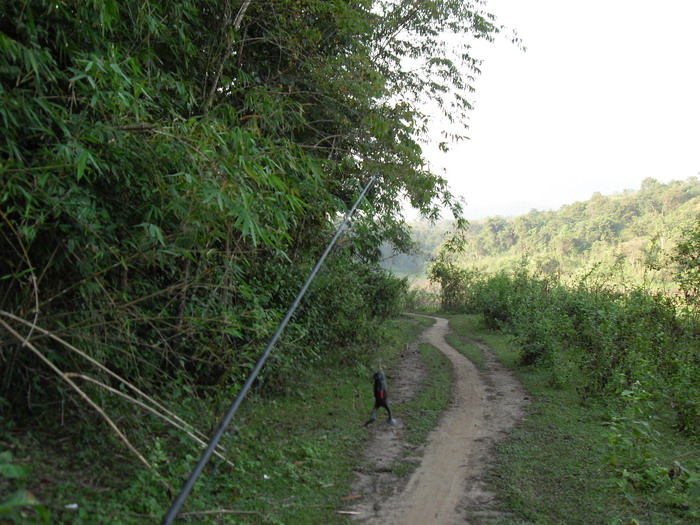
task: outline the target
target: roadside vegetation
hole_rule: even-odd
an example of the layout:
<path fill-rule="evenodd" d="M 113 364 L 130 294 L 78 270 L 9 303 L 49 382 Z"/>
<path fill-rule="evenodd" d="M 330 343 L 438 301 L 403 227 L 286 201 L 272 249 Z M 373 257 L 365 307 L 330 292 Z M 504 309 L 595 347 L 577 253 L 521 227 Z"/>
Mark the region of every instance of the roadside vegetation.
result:
<path fill-rule="evenodd" d="M 412 245 L 402 206 L 406 201 L 424 217 L 436 220 L 446 208 L 463 228 L 462 202 L 449 191 L 446 180 L 428 168 L 422 149 L 444 114 L 450 121 L 441 149 L 460 139 L 460 124 L 465 124 L 480 63 L 469 47 L 474 39 L 493 40 L 503 31 L 481 2 L 385 0 L 274 0 L 93 1 L 7 0 L 0 12 L 0 512 L 4 521 L 15 508 L 34 508 L 40 519 L 57 512 L 55 494 L 78 499 L 76 515 L 86 512 L 152 515 L 180 485 L 231 399 L 236 395 L 339 223 L 371 176 L 376 181 L 288 326 L 253 389 L 268 399 L 307 395 L 302 378 L 330 362 L 348 369 L 367 365 L 379 342 L 382 323 L 399 313 L 406 283 L 378 266 L 383 241 L 403 252 Z M 280 447 L 293 458 L 288 473 L 292 481 L 320 455 L 318 443 L 304 453 Z M 213 461 L 230 461 L 229 469 L 254 469 L 228 444 Z M 228 492 L 207 484 L 229 506 L 235 482 L 221 481 Z M 440 37 L 443 30 L 460 36 L 449 44 Z M 431 100 L 431 116 L 422 109 L 424 100 Z M 98 474 L 83 477 L 75 467 Z"/>
<path fill-rule="evenodd" d="M 619 523 L 680 524 L 700 522 L 700 501 L 698 472 L 700 464 L 697 441 L 678 431 L 655 411 L 641 411 L 639 400 L 631 401 L 627 393 L 614 396 L 582 399 L 575 382 L 556 386 L 552 385 L 550 371 L 541 366 L 522 366 L 520 349 L 498 330 L 487 328 L 482 315 L 450 315 L 450 328 L 459 334 L 482 341 L 493 349 L 500 361 L 513 368 L 529 394 L 530 404 L 525 417 L 504 442 L 498 445 L 497 466 L 489 478 L 490 485 L 499 495 L 503 509 L 510 517 L 507 523 L 553 524 L 558 523 Z M 644 409 L 654 408 L 642 403 Z"/>
<path fill-rule="evenodd" d="M 300 523 L 344 523 L 348 519 L 337 512 L 355 501 L 350 488 L 354 469 L 360 466 L 368 431 L 364 424 L 373 405 L 372 377 L 380 363 L 390 376 L 400 354 L 425 327 L 426 319 L 402 318 L 387 322 L 381 334 L 382 343 L 363 360 L 352 365 L 335 358 L 325 359 L 289 383 L 285 392 L 259 392 L 251 398 L 223 442 L 233 466 L 216 457 L 190 497 L 177 523 L 262 523 L 269 524 Z M 146 470 L 136 470 L 118 451 L 116 438 L 103 443 L 96 427 L 70 440 L 51 433 L 11 430 L 4 435 L 2 445 L 13 452 L 3 459 L 0 482 L 4 492 L 31 489 L 33 506 L 30 501 L 17 501 L 12 512 L 10 506 L 0 508 L 8 513 L 1 516 L 17 523 L 45 522 L 82 524 L 103 523 L 139 524 L 159 521 L 172 502 L 159 477 Z M 412 430 L 412 442 L 419 446 L 436 423 L 449 398 L 451 379 L 449 363 L 435 355 L 437 350 L 425 344 L 421 350 L 429 371 L 415 401 L 392 407 Z M 174 430 L 163 428 L 146 452 L 148 460 L 159 467 L 159 474 L 174 485 L 197 459 L 187 441 L 182 440 Z M 203 400 L 183 400 L 183 410 L 194 418 L 204 416 L 203 426 L 217 425 Z M 417 464 L 403 461 L 394 468 L 408 475 Z M 184 467 L 172 459 L 181 455 L 188 459 Z M 21 476 L 7 476 L 11 467 L 19 470 L 21 464 Z"/>
<path fill-rule="evenodd" d="M 525 523 L 700 523 L 700 321 L 697 308 L 699 278 L 697 260 L 700 223 L 682 233 L 674 249 L 668 249 L 666 273 L 674 278 L 676 294 L 666 295 L 656 289 L 587 275 L 577 281 L 532 270 L 524 263 L 491 273 L 458 265 L 445 253 L 431 267 L 431 277 L 440 284 L 442 305 L 456 315 L 451 318 L 454 342 L 468 354 L 479 351 L 459 338 L 482 338 L 506 365 L 514 368 L 534 401 L 525 419 L 499 449 L 499 465 L 492 477 L 493 486 L 504 496 L 507 509 Z"/>

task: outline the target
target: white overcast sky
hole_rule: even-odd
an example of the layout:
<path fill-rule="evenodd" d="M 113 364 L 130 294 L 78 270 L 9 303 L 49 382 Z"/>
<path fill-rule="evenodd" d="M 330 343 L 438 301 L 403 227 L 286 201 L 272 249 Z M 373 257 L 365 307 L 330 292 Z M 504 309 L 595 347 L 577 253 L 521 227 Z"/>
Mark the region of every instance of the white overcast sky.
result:
<path fill-rule="evenodd" d="M 557 209 L 566 204 L 589 199 L 594 192 L 609 194 L 640 187 L 641 181 L 650 176 L 660 181 L 683 180 L 700 173 L 700 0 L 527 0 L 489 0 L 488 9 L 497 15 L 499 23 L 516 29 L 528 51 L 523 52 L 504 38 L 477 51 L 485 61 L 477 81 L 468 140 L 453 147 L 449 154 L 427 153 L 432 166 L 449 179 L 453 192 L 463 196 L 467 203 L 467 218 L 476 219 L 491 215 L 514 216 L 531 211 Z"/>

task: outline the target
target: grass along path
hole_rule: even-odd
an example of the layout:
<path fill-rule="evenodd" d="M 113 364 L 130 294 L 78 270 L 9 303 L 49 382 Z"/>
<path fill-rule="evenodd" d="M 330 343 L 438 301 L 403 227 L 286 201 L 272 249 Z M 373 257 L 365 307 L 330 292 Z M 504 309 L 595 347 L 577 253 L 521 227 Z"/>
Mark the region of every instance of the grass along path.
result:
<path fill-rule="evenodd" d="M 680 494 L 669 478 L 663 486 L 636 488 L 627 480 L 619 478 L 610 464 L 611 416 L 611 401 L 581 403 L 574 387 L 555 388 L 550 385 L 548 371 L 535 367 L 519 367 L 516 372 L 532 400 L 526 416 L 505 441 L 499 444 L 496 464 L 489 478 L 490 487 L 501 496 L 501 509 L 514 516 L 498 523 L 529 524 L 675 524 L 700 523 L 700 494 L 695 494 L 694 507 L 692 495 Z M 503 334 L 485 330 L 479 316 L 450 316 L 450 325 L 465 354 L 474 352 L 475 345 L 470 340 L 486 343 L 494 350 L 500 361 L 515 369 L 519 354 Z M 694 453 L 697 459 L 698 444 L 690 442 L 659 422 L 651 428 L 648 452 L 661 460 L 660 464 L 674 465 L 672 459 Z"/>
<path fill-rule="evenodd" d="M 373 405 L 372 376 L 381 362 L 388 376 L 390 397 L 394 394 L 392 378 L 402 355 L 418 336 L 433 320 L 404 318 L 386 322 L 384 344 L 374 350 L 359 364 L 325 362 L 309 369 L 306 377 L 298 377 L 283 395 L 249 396 L 222 444 L 228 449 L 233 468 L 213 458 L 184 505 L 178 523 L 324 524 L 349 522 L 349 516 L 337 513 L 356 501 L 352 483 L 370 434 L 385 425 L 383 412 L 371 428 L 363 426 Z M 0 479 L 0 492 L 24 488 L 32 490 L 49 511 L 52 523 L 90 524 L 97 523 L 130 524 L 159 523 L 172 500 L 151 473 L 122 456 L 114 457 L 124 451 L 110 436 L 96 430 L 82 435 L 79 454 L 72 443 L 58 443 L 49 435 L 15 438 L 10 431 L 0 436 L 0 446 L 30 468 L 29 475 L 17 481 Z M 427 371 L 413 386 L 418 396 L 391 406 L 408 428 L 412 447 L 418 448 L 431 428 L 436 424 L 449 397 L 452 370 L 430 345 L 421 345 L 418 360 Z M 199 451 L 172 429 L 165 427 L 159 435 L 150 436 L 147 457 L 174 486 L 179 488 L 199 456 Z M 201 426 L 215 425 L 219 419 L 209 406 L 201 406 L 192 398 L 186 409 L 199 416 Z M 415 468 L 416 463 L 403 455 L 389 467 L 402 480 Z M 29 509 L 1 519 L 11 523 L 34 523 L 38 515 Z M 106 474 L 119 472 L 118 478 Z"/>

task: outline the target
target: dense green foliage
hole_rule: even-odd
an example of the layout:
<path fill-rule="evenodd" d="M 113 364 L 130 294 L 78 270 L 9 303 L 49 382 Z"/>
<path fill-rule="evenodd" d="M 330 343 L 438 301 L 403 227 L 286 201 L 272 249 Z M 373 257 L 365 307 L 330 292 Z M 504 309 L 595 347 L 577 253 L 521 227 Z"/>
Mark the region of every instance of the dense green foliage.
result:
<path fill-rule="evenodd" d="M 301 360 L 330 345 L 344 347 L 361 341 L 373 321 L 394 311 L 400 286 L 376 267 L 377 248 L 384 239 L 404 248 L 408 242 L 398 198 L 404 195 L 427 216 L 435 216 L 444 200 L 459 217 L 459 203 L 450 196 L 444 180 L 425 169 L 419 142 L 426 123 L 415 102 L 424 95 L 440 92 L 445 113 L 464 108 L 477 62 L 466 54 L 451 58 L 438 33 L 447 29 L 489 39 L 498 30 L 477 5 L 443 1 L 408 7 L 401 2 L 289 1 L 242 2 L 204 1 L 168 3 L 97 1 L 70 5 L 39 0 L 6 3 L 0 18 L 2 101 L 0 156 L 2 309 L 12 329 L 3 330 L 2 395 L 18 408 L 32 384 L 49 373 L 21 343 L 28 334 L 41 337 L 40 351 L 61 368 L 81 368 L 49 333 L 81 348 L 122 375 L 153 386 L 176 380 L 198 385 L 235 384 L 293 296 L 327 239 L 337 218 L 353 201 L 361 181 L 378 174 L 367 212 L 359 216 L 349 237 L 294 323 L 283 354 Z M 418 69 L 402 64 L 404 56 L 422 64 Z"/>
<path fill-rule="evenodd" d="M 95 427 L 127 443 L 149 446 L 157 432 L 148 418 L 132 417 L 136 398 L 162 417 L 177 418 L 168 409 L 197 418 L 202 425 L 214 425 L 204 406 L 216 413 L 237 391 L 344 214 L 372 174 L 378 177 L 363 207 L 314 283 L 257 384 L 268 392 L 290 389 L 300 371 L 328 360 L 350 364 L 368 359 L 380 322 L 397 312 L 405 284 L 378 267 L 379 245 L 386 240 L 401 250 L 410 244 L 400 202 L 405 198 L 426 217 L 436 218 L 445 204 L 460 221 L 462 209 L 442 178 L 427 169 L 421 150 L 429 119 L 419 107 L 429 97 L 444 114 L 463 123 L 478 61 L 467 53 L 470 38 L 492 39 L 500 30 L 478 0 L 413 2 L 406 0 L 188 0 L 175 2 L 96 0 L 76 2 L 8 0 L 0 12 L 0 398 L 2 428 L 21 433 L 69 422 L 59 432 L 89 427 L 99 414 L 112 425 Z M 440 35 L 446 31 L 461 35 L 459 47 L 447 46 Z M 191 398 L 209 400 L 193 411 L 177 407 Z M 156 471 L 159 463 L 140 458 Z"/>
<path fill-rule="evenodd" d="M 551 381 L 555 384 L 564 384 L 570 380 L 574 368 L 580 370 L 583 378 L 579 386 L 582 397 L 617 394 L 632 389 L 640 388 L 656 397 L 675 414 L 677 428 L 700 435 L 700 384 L 695 380 L 700 374 L 700 354 L 697 347 L 700 334 L 697 318 L 679 313 L 670 299 L 637 289 L 623 293 L 607 287 L 592 287 L 583 282 L 576 288 L 565 287 L 554 279 L 538 277 L 519 272 L 512 274 L 502 273 L 472 280 L 463 308 L 484 313 L 487 325 L 502 328 L 510 332 L 521 351 L 522 364 L 539 364 L 551 369 Z"/>
<path fill-rule="evenodd" d="M 581 400 L 577 371 L 573 370 L 569 383 L 552 385 L 550 370 L 542 366 L 517 366 L 521 359 L 519 348 L 505 332 L 486 328 L 482 315 L 450 314 L 450 326 L 458 341 L 462 338 L 488 345 L 502 363 L 514 371 L 527 393 L 526 415 L 497 447 L 496 465 L 489 475 L 490 489 L 498 494 L 499 510 L 506 514 L 506 523 L 569 524 L 612 523 L 645 523 L 683 525 L 696 522 L 700 517 L 700 459 L 696 442 L 677 432 L 648 405 L 649 399 L 643 399 L 638 390 L 611 397 L 596 396 Z M 482 352 L 479 347 L 467 344 L 469 357 Z"/>
<path fill-rule="evenodd" d="M 700 209 L 700 181 L 694 177 L 686 181 L 658 182 L 652 179 L 645 180 L 640 189 L 606 197 L 597 193 L 589 200 L 564 206 L 558 210 L 545 212 L 534 210 L 527 214 L 512 218 L 492 217 L 471 223 L 464 252 L 452 260 L 457 264 L 496 272 L 520 264 L 525 260 L 527 267 L 533 271 L 564 276 L 583 275 L 595 270 L 597 274 L 615 273 L 617 277 L 640 284 L 655 280 L 658 287 L 673 282 L 676 273 L 669 260 L 685 230 L 693 226 Z M 427 273 L 430 262 L 438 257 L 444 234 L 449 228 L 448 223 L 439 223 L 432 227 L 424 223 L 414 225 L 414 239 L 418 246 L 418 255 L 398 256 L 387 260 L 385 266 L 400 275 Z"/>
<path fill-rule="evenodd" d="M 646 266 L 657 258 L 660 250 L 666 250 L 675 244 L 682 230 L 692 224 L 697 216 L 700 199 L 700 183 L 695 177 L 684 182 L 676 181 L 664 185 L 652 179 L 645 180 L 639 190 L 609 197 L 597 193 L 588 201 L 565 206 L 555 212 L 532 212 L 509 221 L 498 218 L 487 219 L 481 226 L 467 255 L 474 260 L 494 258 L 514 260 L 524 256 L 531 257 L 533 268 L 548 273 L 564 273 L 602 263 L 609 267 L 616 265 L 627 270 L 629 274 L 642 274 Z"/>

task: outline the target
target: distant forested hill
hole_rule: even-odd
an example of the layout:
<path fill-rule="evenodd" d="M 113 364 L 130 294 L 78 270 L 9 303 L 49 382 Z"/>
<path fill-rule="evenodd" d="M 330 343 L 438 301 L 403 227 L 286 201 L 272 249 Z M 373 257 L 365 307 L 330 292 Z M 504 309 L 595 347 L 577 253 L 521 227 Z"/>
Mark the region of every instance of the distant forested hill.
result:
<path fill-rule="evenodd" d="M 461 264 L 495 271 L 516 264 L 526 264 L 533 269 L 546 273 L 564 273 L 589 269 L 595 265 L 618 269 L 632 275 L 642 276 L 645 268 L 652 266 L 672 248 L 682 232 L 691 226 L 700 213 L 700 182 L 696 176 L 687 180 L 662 183 L 650 178 L 643 181 L 640 189 L 607 196 L 596 193 L 589 200 L 564 206 L 558 210 L 545 212 L 536 210 L 514 218 L 492 217 L 471 223 L 466 250 L 457 260 Z M 413 224 L 414 239 L 418 246 L 418 253 L 413 256 L 399 256 L 386 259 L 384 265 L 400 275 L 419 275 L 427 270 L 431 257 L 435 257 L 449 225 L 446 221 L 432 226 L 422 223 Z"/>

